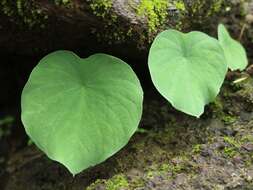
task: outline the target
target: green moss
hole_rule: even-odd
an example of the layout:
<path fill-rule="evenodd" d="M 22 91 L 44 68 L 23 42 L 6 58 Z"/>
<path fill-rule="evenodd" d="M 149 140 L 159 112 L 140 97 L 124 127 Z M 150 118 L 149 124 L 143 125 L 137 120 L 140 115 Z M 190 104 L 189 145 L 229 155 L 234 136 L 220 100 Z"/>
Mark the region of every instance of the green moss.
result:
<path fill-rule="evenodd" d="M 142 36 L 140 36 L 140 43 L 146 44 L 147 43 L 151 43 L 158 32 L 167 29 L 168 27 L 172 27 L 177 29 L 181 31 L 183 22 L 182 24 L 180 17 L 176 16 L 178 15 L 177 11 L 181 12 L 185 12 L 185 7 L 183 1 L 184 0 L 176 0 L 178 1 L 170 0 L 172 1 L 164 0 L 141 0 L 137 7 L 136 4 L 134 7 L 138 16 L 146 21 L 147 25 L 147 29 L 144 31 Z M 169 7 L 173 9 L 170 11 Z M 174 9 L 174 8 L 176 8 L 176 14 Z"/>
<path fill-rule="evenodd" d="M 191 155 L 179 154 L 173 158 L 171 162 L 165 163 L 164 163 L 154 170 L 153 173 L 150 173 L 154 176 L 153 177 L 158 175 L 161 176 L 167 176 L 168 173 L 172 174 L 171 175 L 171 177 L 173 177 L 180 173 L 185 172 L 195 172 L 189 164 L 189 160 L 191 159 Z"/>
<path fill-rule="evenodd" d="M 147 179 L 151 179 L 154 178 L 155 174 L 155 172 L 151 170 L 152 171 L 147 171 L 146 176 Z"/>
<path fill-rule="evenodd" d="M 96 187 L 100 184 L 104 184 L 105 188 L 105 190 L 119 190 L 123 188 L 124 188 L 128 189 L 129 185 L 129 184 L 126 178 L 123 174 L 119 174 L 114 176 L 110 179 L 108 180 L 102 180 L 100 179 L 96 181 L 96 182 L 92 184 L 88 187 L 87 186 L 86 190 L 94 190 L 98 188 Z"/>
<path fill-rule="evenodd" d="M 97 180 L 85 189 L 88 190 L 93 190 L 97 189 L 97 187 L 98 185 L 106 183 L 106 180 L 103 180 L 99 179 Z"/>
<path fill-rule="evenodd" d="M 125 176 L 123 175 L 116 175 L 118 176 L 114 176 L 111 180 L 107 181 L 106 186 L 106 190 L 119 190 L 121 188 L 127 188 L 129 185 L 127 180 Z"/>
<path fill-rule="evenodd" d="M 5 117 L 0 119 L 0 126 L 7 125 L 9 126 L 13 124 L 14 120 L 15 120 L 13 116 L 7 116 Z"/>
<path fill-rule="evenodd" d="M 217 12 L 221 11 L 222 5 L 224 2 L 224 0 L 218 0 L 214 1 L 212 8 L 212 10 L 207 13 L 210 15 L 214 13 L 218 13 Z"/>
<path fill-rule="evenodd" d="M 223 152 L 225 156 L 230 157 L 234 157 L 238 152 L 234 147 L 225 147 Z"/>
<path fill-rule="evenodd" d="M 225 112 L 224 113 L 224 108 L 221 97 L 217 97 L 214 102 L 209 105 L 210 109 L 211 109 L 214 116 L 221 119 L 224 123 L 224 124 L 228 125 L 235 122 L 237 120 L 237 116 L 232 115 Z M 224 92 L 223 93 L 223 97 L 224 95 L 224 93 L 226 94 L 227 93 L 229 94 L 229 92 Z"/>
<path fill-rule="evenodd" d="M 71 0 L 54 0 L 54 3 L 57 5 L 70 6 L 71 4 Z"/>
<path fill-rule="evenodd" d="M 206 0 L 196 0 L 194 1 L 184 1 L 185 9 L 183 13 L 182 19 L 184 24 L 184 29 L 189 30 L 199 30 L 204 31 L 209 33 L 214 31 L 214 26 L 216 29 L 217 25 L 218 19 L 219 18 L 226 12 L 225 8 L 228 4 L 232 3 L 226 0 L 211 0 L 207 2 Z"/>
<path fill-rule="evenodd" d="M 96 31 L 96 34 L 98 41 L 106 41 L 109 45 L 114 43 L 123 42 L 127 39 L 127 38 L 132 36 L 132 30 L 130 27 L 127 32 L 128 33 L 125 33 L 126 29 L 125 28 L 121 28 L 119 24 L 118 23 L 118 18 L 116 14 L 112 12 L 113 1 L 111 0 L 96 0 L 98 1 L 93 1 L 89 4 L 92 12 L 94 15 L 100 18 L 104 21 L 104 26 L 103 24 L 104 29 L 100 31 Z"/>
<path fill-rule="evenodd" d="M 185 11 L 185 6 L 184 2 L 180 1 L 178 1 L 175 3 L 175 7 L 177 8 L 177 10 Z"/>
<path fill-rule="evenodd" d="M 243 136 L 241 140 L 241 141 L 245 143 L 245 142 L 249 142 L 253 143 L 253 135 L 245 135 L 247 136 Z"/>
<path fill-rule="evenodd" d="M 5 137 L 10 135 L 11 133 L 11 127 L 12 127 L 15 120 L 13 116 L 5 116 L 4 118 L 0 118 L 0 141 L 2 137 Z"/>
<path fill-rule="evenodd" d="M 10 0 L 2 0 L 0 3 L 0 10 L 1 12 L 9 17 L 15 18 L 18 24 L 24 25 L 29 27 L 30 28 L 31 28 L 38 25 L 42 28 L 45 26 L 44 23 L 44 21 L 48 18 L 46 14 L 45 16 L 40 8 L 35 6 L 33 2 L 34 1 L 20 0 L 14 0 L 16 1 Z"/>
<path fill-rule="evenodd" d="M 172 165 L 172 163 L 169 167 L 169 171 L 173 174 L 171 175 L 175 175 L 179 173 L 184 170 L 185 166 L 181 164 Z"/>
<path fill-rule="evenodd" d="M 202 148 L 201 144 L 197 144 L 193 146 L 192 152 L 196 154 L 199 154 L 200 153 Z"/>
<path fill-rule="evenodd" d="M 179 16 L 180 18 L 176 26 L 177 29 L 188 30 L 206 30 L 207 27 L 210 30 L 215 20 L 215 16 L 221 14 L 225 11 L 225 7 L 231 4 L 229 3 L 231 2 L 224 0 L 211 0 L 207 2 L 206 0 L 199 0 L 189 1 L 179 0 L 174 2 L 174 4 L 177 9 L 179 12 Z M 216 28 L 216 23 L 215 26 Z"/>
<path fill-rule="evenodd" d="M 190 8 L 190 12 L 195 15 L 195 14 L 204 13 L 203 10 L 206 13 L 201 16 L 209 16 L 220 11 L 222 7 L 222 4 L 226 1 L 224 0 L 211 0 L 207 5 L 206 0 L 196 0 L 188 3 L 187 7 Z"/>
<path fill-rule="evenodd" d="M 147 18 L 148 28 L 148 32 L 151 33 L 157 30 L 156 29 L 156 28 L 164 24 L 166 20 L 168 13 L 167 14 L 168 7 L 169 5 L 168 0 L 142 0 L 139 5 L 136 11 L 139 16 L 144 16 Z"/>
<path fill-rule="evenodd" d="M 228 125 L 235 122 L 237 119 L 237 117 L 232 115 L 227 114 L 223 114 L 222 118 L 221 118 L 223 122 L 227 125 Z"/>
<path fill-rule="evenodd" d="M 99 17 L 105 18 L 109 14 L 112 7 L 112 0 L 95 0 L 97 1 L 93 1 L 90 5 L 91 8 L 93 12 L 93 14 Z"/>
<path fill-rule="evenodd" d="M 136 190 L 137 189 L 143 189 L 145 185 L 145 181 L 141 178 L 134 178 L 134 180 L 133 178 L 129 184 L 131 186 L 127 189 L 129 190 L 130 189 Z"/>
<path fill-rule="evenodd" d="M 39 28 L 44 28 L 46 24 L 46 20 L 48 19 L 48 15 L 47 15 L 43 12 L 41 8 L 35 5 L 35 1 L 21 0 L 2 0 L 0 3 L 0 11 L 5 15 L 9 17 L 14 18 L 17 24 L 30 28 L 37 26 L 41 27 Z M 53 0 L 53 4 L 54 3 L 59 6 L 67 6 L 67 7 L 71 6 L 72 1 L 70 0 Z"/>
<path fill-rule="evenodd" d="M 241 146 L 240 142 L 237 141 L 237 139 L 236 141 L 234 137 L 226 136 L 224 138 L 224 142 L 225 142 L 237 148 L 240 148 Z"/>
<path fill-rule="evenodd" d="M 136 6 L 136 1 L 130 0 L 128 3 L 131 9 L 135 9 L 137 15 L 141 19 L 145 19 L 147 26 L 142 32 L 137 31 L 137 46 L 141 48 L 146 47 L 148 43 L 151 43 L 158 32 L 163 30 L 169 27 L 173 27 L 179 30 L 185 30 L 185 28 L 190 27 L 192 22 L 201 23 L 201 22 L 212 18 L 212 14 L 213 15 L 221 10 L 222 5 L 225 0 L 211 0 L 211 2 L 207 4 L 204 0 L 191 1 L 191 3 L 187 3 L 187 1 L 179 0 L 140 0 Z M 113 0 L 98 0 L 96 1 L 91 1 L 90 6 L 93 14 L 103 19 L 105 24 L 104 26 L 104 30 L 100 31 L 96 31 L 97 38 L 101 41 L 105 41 L 110 44 L 121 42 L 125 42 L 133 36 L 137 28 L 130 28 L 133 26 L 130 26 L 119 24 L 119 20 L 112 10 L 113 6 Z M 204 23 L 202 26 L 206 24 Z"/>
<path fill-rule="evenodd" d="M 229 157 L 233 157 L 240 152 L 239 151 L 239 150 L 241 146 L 241 143 L 233 137 L 228 136 L 224 136 L 226 137 L 223 137 L 224 141 L 225 142 L 229 145 L 228 146 L 224 148 L 223 152 L 225 156 Z"/>
<path fill-rule="evenodd" d="M 218 96 L 219 97 L 215 97 L 217 98 L 206 107 L 210 108 L 206 110 L 208 111 L 205 112 L 206 115 L 210 115 L 210 114 L 214 117 L 219 118 L 223 117 L 224 114 L 223 109 L 224 109 L 223 107 L 223 103 L 220 97 Z"/>

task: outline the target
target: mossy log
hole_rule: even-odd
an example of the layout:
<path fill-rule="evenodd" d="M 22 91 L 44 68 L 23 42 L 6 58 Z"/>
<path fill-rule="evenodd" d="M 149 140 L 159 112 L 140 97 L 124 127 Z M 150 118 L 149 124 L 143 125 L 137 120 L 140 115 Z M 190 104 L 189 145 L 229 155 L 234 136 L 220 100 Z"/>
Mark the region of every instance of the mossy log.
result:
<path fill-rule="evenodd" d="M 175 28 L 183 31 L 187 31 L 193 29 L 208 31 L 217 24 L 220 16 L 228 11 L 233 6 L 239 6 L 231 4 L 230 0 L 211 0 L 207 4 L 205 0 L 101 0 L 24 0 L 2 0 L 0 3 L 0 45 L 1 53 L 5 54 L 36 55 L 40 56 L 58 49 L 68 49 L 80 52 L 82 54 L 87 55 L 91 53 L 100 51 L 130 58 L 145 58 L 150 43 L 156 34 L 160 31 L 167 28 Z"/>

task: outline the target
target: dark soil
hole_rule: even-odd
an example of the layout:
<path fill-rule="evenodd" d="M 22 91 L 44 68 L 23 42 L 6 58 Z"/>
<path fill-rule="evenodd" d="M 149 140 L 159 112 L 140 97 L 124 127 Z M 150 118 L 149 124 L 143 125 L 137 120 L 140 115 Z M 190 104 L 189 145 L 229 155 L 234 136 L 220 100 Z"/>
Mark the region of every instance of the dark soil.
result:
<path fill-rule="evenodd" d="M 164 190 L 237 190 L 253 190 L 253 80 L 250 76 L 248 79 L 238 84 L 233 84 L 232 81 L 227 81 L 224 85 L 222 92 L 215 102 L 207 107 L 205 113 L 200 119 L 196 119 L 175 111 L 166 101 L 152 91 L 146 95 L 145 99 L 143 119 L 140 125 L 141 130 L 136 133 L 127 146 L 114 156 L 98 166 L 89 169 L 85 171 L 73 178 L 69 172 L 61 165 L 50 160 L 34 146 L 26 146 L 18 151 L 10 155 L 4 167 L 1 168 L 0 173 L 1 177 L 0 184 L 3 190 L 72 190 L 84 189 L 91 190 L 95 189 L 100 190 L 147 190 L 151 189 Z M 231 79 L 241 77 L 242 73 L 236 75 L 232 75 Z"/>

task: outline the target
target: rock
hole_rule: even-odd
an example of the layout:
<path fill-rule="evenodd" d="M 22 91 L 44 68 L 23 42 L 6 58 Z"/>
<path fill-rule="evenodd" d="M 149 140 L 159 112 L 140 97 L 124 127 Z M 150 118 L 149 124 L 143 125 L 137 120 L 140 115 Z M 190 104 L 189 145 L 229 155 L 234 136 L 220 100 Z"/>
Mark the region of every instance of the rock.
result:
<path fill-rule="evenodd" d="M 187 183 L 187 178 L 188 178 L 186 174 L 178 174 L 175 179 L 174 182 L 176 184 L 179 186 L 183 185 L 183 184 Z"/>
<path fill-rule="evenodd" d="M 147 133 L 136 133 L 126 147 L 106 161 L 96 166 L 82 172 L 73 179 L 73 178 L 63 166 L 50 160 L 44 155 L 36 156 L 32 147 L 27 147 L 19 153 L 10 156 L 8 167 L 8 174 L 4 181 L 3 190 L 35 190 L 39 189 L 50 190 L 60 190 L 64 189 L 81 190 L 86 188 L 89 190 L 104 189 L 108 189 L 110 184 L 119 189 L 136 190 L 203 190 L 224 189 L 239 190 L 243 189 L 248 190 L 252 190 L 252 144 L 251 142 L 253 121 L 246 121 L 237 116 L 234 123 L 228 126 L 230 131 L 237 131 L 233 136 L 227 136 L 232 132 L 221 133 L 220 129 L 224 128 L 223 120 L 208 115 L 203 119 L 196 119 L 175 111 L 171 108 L 165 111 L 163 106 L 169 104 L 159 96 L 146 97 L 144 104 L 144 121 L 141 126 L 152 116 L 152 124 Z M 233 107 L 238 106 L 242 112 L 246 112 L 243 108 L 249 104 L 245 101 L 239 102 L 233 99 Z M 231 98 L 225 98 L 222 103 L 231 106 Z M 247 99 L 252 95 L 249 93 L 245 93 L 243 98 Z M 228 97 L 234 95 L 232 92 Z"/>
<path fill-rule="evenodd" d="M 241 112 L 241 114 L 240 115 L 243 121 L 247 121 L 247 122 L 251 120 L 252 120 L 253 116 L 253 114 L 251 113 L 245 112 Z"/>
<path fill-rule="evenodd" d="M 231 129 L 227 127 L 228 128 L 223 128 L 219 130 L 223 133 L 221 134 L 223 134 L 227 136 L 235 136 L 237 132 L 238 131 L 236 131 L 233 129 Z"/>
<path fill-rule="evenodd" d="M 233 163 L 236 165 L 244 163 L 243 162 L 243 158 L 239 155 L 234 157 L 233 158 Z"/>
<path fill-rule="evenodd" d="M 252 182 L 253 180 L 253 170 L 251 170 L 247 172 L 246 179 L 248 182 Z"/>
<path fill-rule="evenodd" d="M 250 152 L 253 152 L 253 143 L 246 143 L 241 146 L 246 150 Z"/>
<path fill-rule="evenodd" d="M 216 31 L 217 24 L 220 16 L 229 13 L 224 11 L 226 6 L 239 6 L 233 4 L 229 1 L 223 0 L 220 1 L 212 0 L 207 4 L 205 0 L 195 1 L 177 1 L 163 0 L 159 1 L 123 0 L 109 0 L 103 1 L 99 0 L 95 1 L 90 0 L 76 1 L 69 1 L 62 3 L 63 1 L 54 0 L 50 1 L 41 1 L 32 0 L 28 1 L 19 1 L 19 3 L 12 1 L 3 1 L 0 5 L 0 46 L 1 52 L 28 55 L 32 56 L 37 55 L 41 56 L 58 49 L 64 49 L 77 50 L 84 56 L 97 51 L 106 52 L 123 57 L 139 59 L 145 60 L 147 55 L 149 46 L 155 35 L 162 30 L 169 28 L 176 28 L 184 31 L 188 31 L 194 29 L 209 31 Z"/>
<path fill-rule="evenodd" d="M 203 148 L 200 153 L 202 156 L 207 157 L 212 155 L 212 150 L 208 147 L 204 148 Z"/>

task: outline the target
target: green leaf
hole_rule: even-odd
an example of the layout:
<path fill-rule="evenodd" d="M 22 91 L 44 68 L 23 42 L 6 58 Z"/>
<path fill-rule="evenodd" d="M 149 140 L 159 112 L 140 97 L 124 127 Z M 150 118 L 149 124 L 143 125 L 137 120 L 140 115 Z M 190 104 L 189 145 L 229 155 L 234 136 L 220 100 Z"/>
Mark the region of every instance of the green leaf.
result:
<path fill-rule="evenodd" d="M 223 51 L 217 40 L 201 32 L 191 32 L 186 34 L 173 30 L 167 30 L 158 35 L 154 41 L 150 50 L 148 63 L 153 83 L 157 89 L 176 109 L 193 116 L 199 117 L 204 111 L 204 106 L 215 99 L 224 80 L 227 69 L 226 62 Z"/>
<path fill-rule="evenodd" d="M 225 56 L 227 61 L 228 67 L 232 70 L 244 70 L 248 64 L 248 62 L 246 52 L 243 46 L 237 41 L 231 38 L 231 37 L 227 30 L 223 24 L 220 24 L 218 27 L 218 35 L 219 41 L 224 51 Z"/>
<path fill-rule="evenodd" d="M 40 149 L 46 153 L 48 157 L 61 163 L 67 167 L 72 174 L 76 174 L 89 167 L 100 163 L 114 154 L 127 144 L 130 138 L 137 129 L 141 116 L 142 112 L 143 92 L 138 78 L 129 66 L 119 59 L 105 54 L 95 54 L 83 60 L 73 53 L 68 51 L 58 51 L 45 56 L 33 70 L 27 83 L 22 93 L 22 120 L 26 131 L 32 140 Z"/>

